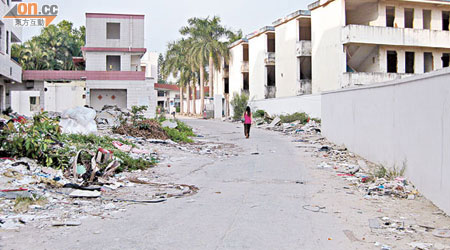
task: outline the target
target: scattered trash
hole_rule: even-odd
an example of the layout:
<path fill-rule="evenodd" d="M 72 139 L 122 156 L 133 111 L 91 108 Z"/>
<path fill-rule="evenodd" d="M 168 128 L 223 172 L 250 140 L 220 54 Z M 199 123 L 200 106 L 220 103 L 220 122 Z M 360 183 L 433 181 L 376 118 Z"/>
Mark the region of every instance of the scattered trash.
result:
<path fill-rule="evenodd" d="M 71 109 L 69 109 L 63 112 L 61 117 L 60 124 L 63 133 L 72 134 L 93 134 L 97 132 L 97 126 L 95 121 L 96 111 L 92 109 L 84 107 L 78 107 Z"/>
<path fill-rule="evenodd" d="M 100 197 L 101 193 L 98 191 L 80 190 L 76 190 L 69 194 L 70 197 L 81 198 L 95 198 Z"/>
<path fill-rule="evenodd" d="M 433 244 L 428 243 L 416 242 L 411 242 L 413 243 L 409 243 L 409 247 L 410 246 L 414 249 L 425 250 L 429 249 L 434 246 L 433 245 Z"/>
<path fill-rule="evenodd" d="M 353 232 L 349 230 L 343 230 L 344 233 L 351 242 L 361 241 L 357 238 L 356 238 Z"/>
<path fill-rule="evenodd" d="M 81 224 L 81 222 L 79 221 L 64 221 L 66 222 L 58 221 L 54 221 L 56 222 L 52 222 L 52 226 L 56 227 L 67 226 L 80 226 Z"/>
<path fill-rule="evenodd" d="M 162 123 L 162 127 L 175 128 L 179 125 L 175 122 L 168 120 L 167 120 Z"/>
<path fill-rule="evenodd" d="M 324 207 L 316 205 L 305 205 L 304 204 L 303 209 L 314 212 L 323 212 L 325 211 L 321 211 L 323 210 L 327 207 Z"/>

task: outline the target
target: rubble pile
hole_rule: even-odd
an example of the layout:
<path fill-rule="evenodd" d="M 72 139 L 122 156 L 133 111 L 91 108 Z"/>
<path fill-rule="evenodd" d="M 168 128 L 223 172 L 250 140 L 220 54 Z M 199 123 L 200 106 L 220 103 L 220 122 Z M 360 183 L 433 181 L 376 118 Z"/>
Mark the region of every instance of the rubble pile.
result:
<path fill-rule="evenodd" d="M 129 110 L 123 109 L 120 108 L 114 105 L 105 105 L 102 109 L 102 110 L 97 112 L 95 119 L 96 123 L 97 123 L 98 129 L 102 130 L 103 129 L 112 129 L 112 128 L 120 126 L 121 120 L 126 120 L 130 118 L 131 114 Z"/>
<path fill-rule="evenodd" d="M 135 124 L 125 123 L 120 124 L 117 128 L 113 128 L 113 132 L 118 134 L 127 135 L 135 137 L 140 137 L 148 139 L 155 139 L 166 140 L 169 138 L 166 132 L 159 123 L 159 122 L 155 120 L 146 119 L 141 121 L 137 121 Z"/>

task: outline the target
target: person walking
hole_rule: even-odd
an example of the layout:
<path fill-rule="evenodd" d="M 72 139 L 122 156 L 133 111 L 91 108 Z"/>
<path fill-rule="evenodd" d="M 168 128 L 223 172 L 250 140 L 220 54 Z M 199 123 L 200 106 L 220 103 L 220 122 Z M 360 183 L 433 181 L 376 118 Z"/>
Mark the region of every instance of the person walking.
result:
<path fill-rule="evenodd" d="M 252 115 L 251 110 L 249 106 L 247 106 L 245 111 L 244 114 L 244 133 L 246 138 L 248 139 L 250 135 L 250 131 L 252 120 Z"/>

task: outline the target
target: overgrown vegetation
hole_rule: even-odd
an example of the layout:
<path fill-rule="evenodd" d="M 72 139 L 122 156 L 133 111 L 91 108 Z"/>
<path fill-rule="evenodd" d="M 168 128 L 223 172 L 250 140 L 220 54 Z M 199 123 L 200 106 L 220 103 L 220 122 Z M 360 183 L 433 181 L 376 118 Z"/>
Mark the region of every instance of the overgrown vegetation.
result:
<path fill-rule="evenodd" d="M 291 123 L 296 121 L 300 121 L 302 124 L 306 124 L 309 120 L 310 119 L 308 115 L 305 113 L 300 113 L 296 112 L 296 113 L 288 115 L 281 115 L 280 118 L 282 123 Z"/>
<path fill-rule="evenodd" d="M 391 168 L 388 168 L 381 164 L 377 166 L 373 173 L 374 176 L 378 178 L 384 178 L 388 180 L 394 180 L 395 178 L 404 176 L 406 169 L 406 162 L 403 162 L 402 166 L 400 167 L 395 165 Z"/>
<path fill-rule="evenodd" d="M 0 142 L 2 154 L 14 157 L 26 157 L 37 160 L 39 164 L 58 169 L 65 169 L 70 166 L 71 160 L 80 149 L 90 150 L 94 152 L 99 148 L 111 150 L 116 158 L 122 163 L 118 171 L 127 170 L 144 169 L 154 165 L 156 160 L 150 157 L 146 159 L 139 158 L 135 159 L 128 154 L 117 149 L 111 144 L 115 139 L 105 136 L 69 134 L 62 134 L 57 119 L 50 119 L 45 112 L 33 117 L 32 123 L 10 123 L 1 131 L 0 138 Z M 125 144 L 135 146 L 130 142 L 123 140 L 117 140 Z"/>
<path fill-rule="evenodd" d="M 263 110 L 257 110 L 253 113 L 253 117 L 256 118 L 264 118 L 265 116 L 265 111 Z"/>
<path fill-rule="evenodd" d="M 42 206 L 46 204 L 47 203 L 47 199 L 43 196 L 38 197 L 34 194 L 33 193 L 31 197 L 18 197 L 15 199 L 14 210 L 15 212 L 19 213 L 23 213 L 27 211 L 30 205 L 37 205 Z"/>
<path fill-rule="evenodd" d="M 236 120 L 240 120 L 242 117 L 248 104 L 249 97 L 247 94 L 243 93 L 240 95 L 234 92 L 232 101 L 230 102 L 232 106 L 234 114 L 233 115 L 233 119 Z"/>
<path fill-rule="evenodd" d="M 137 137 L 141 137 L 155 139 L 170 139 L 176 142 L 184 142 L 189 143 L 194 142 L 188 137 L 195 136 L 191 128 L 182 122 L 176 119 L 177 127 L 175 128 L 162 127 L 162 123 L 167 120 L 167 119 L 163 113 L 157 116 L 156 119 L 148 119 L 143 116 L 143 113 L 146 109 L 146 107 L 141 107 L 133 106 L 132 111 L 131 124 L 124 120 L 119 127 L 113 129 L 114 133 L 122 134 Z"/>
<path fill-rule="evenodd" d="M 56 25 L 52 24 L 42 29 L 41 33 L 20 45 L 18 44 L 13 44 L 11 50 L 11 56 L 21 65 L 24 70 L 80 70 L 84 69 L 84 65 L 75 65 L 73 61 L 73 57 L 81 57 L 82 55 L 81 47 L 85 45 L 85 27 L 75 28 L 73 27 L 73 23 L 64 20 Z"/>

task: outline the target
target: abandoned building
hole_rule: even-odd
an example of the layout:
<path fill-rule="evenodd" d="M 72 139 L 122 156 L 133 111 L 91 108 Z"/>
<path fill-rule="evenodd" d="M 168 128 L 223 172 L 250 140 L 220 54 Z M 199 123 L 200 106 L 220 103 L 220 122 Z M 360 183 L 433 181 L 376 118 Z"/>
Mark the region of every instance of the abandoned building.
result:
<path fill-rule="evenodd" d="M 146 116 L 155 116 L 156 94 L 154 88 L 155 78 L 150 65 L 149 77 L 146 77 L 146 71 L 141 64 L 141 57 L 145 54 L 144 41 L 144 15 L 91 13 L 86 13 L 86 46 L 82 48 L 84 58 L 74 58 L 74 61 L 86 63 L 86 71 L 25 70 L 23 74 L 23 83 L 9 84 L 7 88 L 7 93 L 10 97 L 11 102 L 10 106 L 15 111 L 24 115 L 32 115 L 37 112 L 44 111 L 53 111 L 60 112 L 72 107 L 88 105 L 97 110 L 101 109 L 106 105 L 116 105 L 122 108 L 130 108 L 134 106 L 148 106 Z M 22 82 L 18 77 L 17 82 Z"/>
<path fill-rule="evenodd" d="M 406 1 L 402 0 L 392 1 L 364 0 L 322 0 L 309 5 L 312 19 L 312 73 L 313 83 L 312 88 L 314 93 L 347 87 L 391 80 L 428 72 L 449 66 L 450 44 L 449 18 L 450 8 L 450 1 L 430 1 L 424 0 Z"/>

